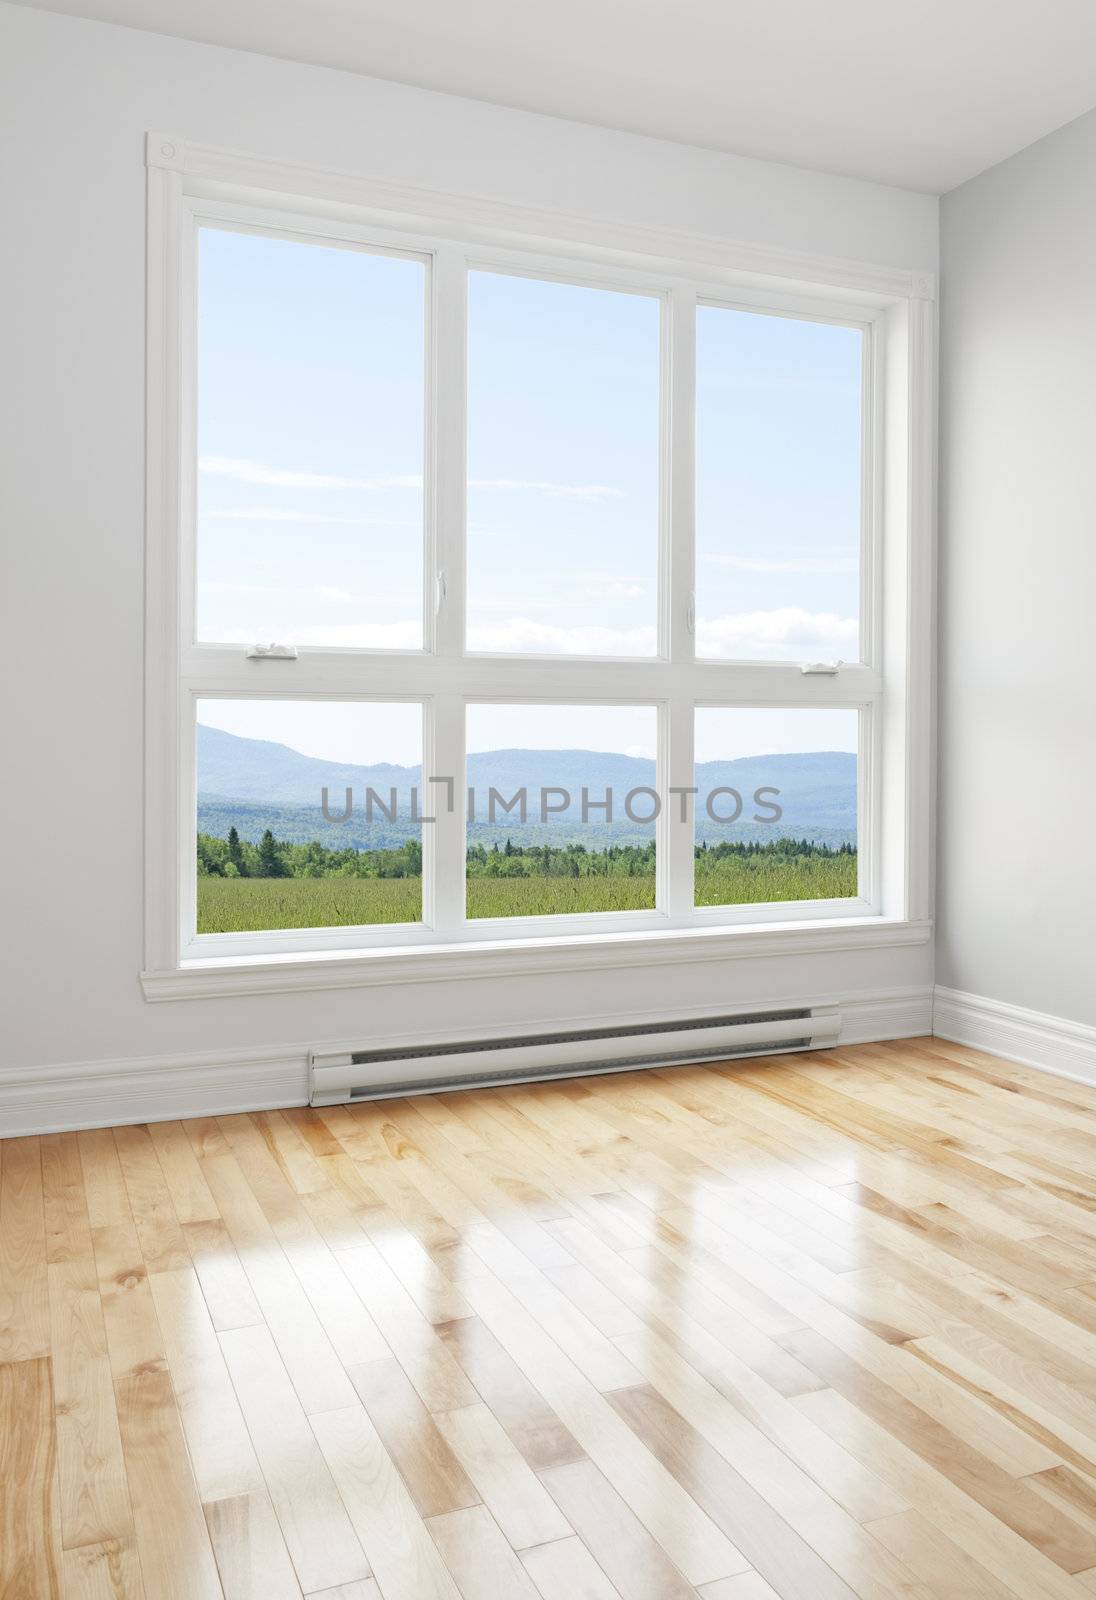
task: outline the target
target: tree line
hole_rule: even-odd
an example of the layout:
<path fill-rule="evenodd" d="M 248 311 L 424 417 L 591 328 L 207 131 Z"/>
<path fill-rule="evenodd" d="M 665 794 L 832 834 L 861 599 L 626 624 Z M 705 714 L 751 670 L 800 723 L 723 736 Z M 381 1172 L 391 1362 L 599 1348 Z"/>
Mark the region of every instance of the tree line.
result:
<path fill-rule="evenodd" d="M 406 878 L 422 875 L 422 846 L 418 840 L 409 840 L 397 847 L 381 849 L 329 848 L 316 841 L 300 844 L 277 839 L 268 828 L 257 844 L 241 838 L 233 826 L 225 839 L 199 832 L 197 836 L 197 870 L 199 877 L 246 878 Z M 503 845 L 474 844 L 467 848 L 467 876 L 492 878 L 644 876 L 655 872 L 656 844 L 611 845 L 599 851 L 580 843 L 519 845 L 507 838 Z M 739 841 L 699 842 L 694 853 L 701 868 L 726 860 L 779 862 L 805 859 L 828 859 L 856 855 L 855 844 L 830 846 L 805 839 L 781 838 L 774 841 Z"/>

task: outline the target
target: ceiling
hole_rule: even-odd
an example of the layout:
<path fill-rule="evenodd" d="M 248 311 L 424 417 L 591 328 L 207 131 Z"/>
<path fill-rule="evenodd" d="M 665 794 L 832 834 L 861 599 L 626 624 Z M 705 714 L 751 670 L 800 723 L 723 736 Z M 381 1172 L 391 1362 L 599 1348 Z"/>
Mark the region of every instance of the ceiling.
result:
<path fill-rule="evenodd" d="M 946 191 L 1096 105 L 1096 5 L 1090 0 L 759 0 L 471 0 L 49 0 L 21 0 L 26 4 L 369 75 L 660 138 L 933 192 Z"/>

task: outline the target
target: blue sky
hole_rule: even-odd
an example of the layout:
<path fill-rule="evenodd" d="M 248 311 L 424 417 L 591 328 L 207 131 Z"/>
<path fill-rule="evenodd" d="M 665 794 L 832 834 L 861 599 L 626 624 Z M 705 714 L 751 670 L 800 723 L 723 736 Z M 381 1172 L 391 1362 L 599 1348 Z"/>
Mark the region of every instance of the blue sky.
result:
<path fill-rule="evenodd" d="M 205 228 L 200 244 L 198 587 L 200 639 L 414 648 L 421 647 L 424 268 L 418 261 Z M 659 306 L 655 298 L 477 271 L 469 284 L 468 641 L 476 649 L 640 655 L 654 652 L 657 595 Z M 856 330 L 704 307 L 698 315 L 697 646 L 702 654 L 757 659 L 856 658 L 860 334 Z M 408 717 L 375 713 L 370 744 L 385 743 L 385 755 L 357 753 L 356 720 L 304 705 L 236 702 L 203 720 L 336 759 L 418 761 Z M 755 748 L 713 751 L 700 759 L 811 746 L 778 713 L 736 725 Z M 601 747 L 646 754 L 648 720 L 614 710 L 588 722 Z M 576 745 L 574 711 L 562 707 L 540 719 L 537 744 Z M 523 744 L 519 715 L 498 711 L 496 744 Z"/>

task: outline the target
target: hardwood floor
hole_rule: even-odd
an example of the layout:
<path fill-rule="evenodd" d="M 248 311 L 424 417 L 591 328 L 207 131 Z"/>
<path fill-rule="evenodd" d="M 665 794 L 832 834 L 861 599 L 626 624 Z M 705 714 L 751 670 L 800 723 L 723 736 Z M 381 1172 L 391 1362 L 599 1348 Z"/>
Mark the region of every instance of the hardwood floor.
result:
<path fill-rule="evenodd" d="M 788 1057 L 385 1102 L 0 1141 L 0 1597 L 4 1600 L 875 1600 L 1084 1600 L 1096 1582 L 1096 1092 L 939 1041 L 920 1040 Z"/>

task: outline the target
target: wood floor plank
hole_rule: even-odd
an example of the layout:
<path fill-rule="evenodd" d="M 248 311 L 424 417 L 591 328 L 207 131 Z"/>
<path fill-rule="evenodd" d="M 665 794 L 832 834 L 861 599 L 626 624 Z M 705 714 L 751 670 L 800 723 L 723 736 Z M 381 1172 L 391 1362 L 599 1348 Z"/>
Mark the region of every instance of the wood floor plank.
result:
<path fill-rule="evenodd" d="M 128 1487 L 105 1329 L 94 1260 L 55 1263 L 48 1267 L 61 1524 L 65 1548 L 128 1540 L 133 1532 Z"/>
<path fill-rule="evenodd" d="M 404 1484 L 363 1408 L 358 1407 L 314 1417 L 313 1426 L 326 1462 L 339 1490 L 353 1525 L 373 1567 L 384 1600 L 460 1600 L 458 1590 Z"/>
<path fill-rule="evenodd" d="M 621 1387 L 636 1381 L 637 1374 L 611 1339 L 607 1338 L 521 1251 L 494 1229 L 470 1230 L 473 1247 L 500 1281 L 517 1297 L 555 1343 L 595 1387 L 603 1391 Z"/>
<path fill-rule="evenodd" d="M 527 1572 L 485 1507 L 479 1506 L 432 1518 L 429 1527 L 447 1565 L 464 1596 L 474 1595 L 477 1600 L 537 1600 L 536 1590 Z"/>
<path fill-rule="evenodd" d="M 695 1600 L 696 1590 L 643 1525 L 626 1502 L 591 1461 L 549 1469 L 541 1478 L 562 1512 L 624 1600 Z"/>
<path fill-rule="evenodd" d="M 788 1337 L 795 1353 L 808 1362 L 835 1389 L 925 1460 L 930 1466 L 1068 1572 L 1083 1571 L 1095 1564 L 1096 1546 L 1091 1535 L 1067 1517 L 1046 1506 L 1024 1481 L 1012 1478 L 969 1446 L 958 1434 L 942 1426 L 814 1333 L 808 1331 Z"/>
<path fill-rule="evenodd" d="M 292 1269 L 255 1194 L 231 1150 L 214 1144 L 215 1153 L 200 1157 L 203 1174 L 218 1205 L 263 1318 L 273 1337 L 306 1412 L 326 1410 L 354 1402 L 354 1391 L 313 1306 Z"/>
<path fill-rule="evenodd" d="M 93 1228 L 116 1226 L 133 1221 L 131 1210 L 113 1131 L 109 1127 L 80 1131 L 77 1137 L 82 1169 L 89 1222 Z"/>
<path fill-rule="evenodd" d="M 350 1368 L 350 1377 L 388 1453 L 400 1471 L 420 1513 L 425 1518 L 476 1505 L 481 1499 L 440 1425 L 445 1414 L 431 1415 L 394 1356 Z"/>
<path fill-rule="evenodd" d="M 0 1140 L 0 1594 L 7 1600 L 565 1600 L 1073 1600 L 1096 1589 L 1096 1091 L 942 1041 L 924 1039 L 499 1089 Z"/>
<path fill-rule="evenodd" d="M 366 1579 L 311 1594 L 305 1600 L 384 1600 L 373 1579 Z"/>
<path fill-rule="evenodd" d="M 488 1406 L 476 1405 L 437 1415 L 437 1424 L 500 1528 L 515 1550 L 570 1536 L 572 1530 Z"/>
<path fill-rule="evenodd" d="M 1096 1530 L 1096 1478 L 1067 1466 L 1063 1466 L 1030 1476 L 1026 1482 L 1053 1503 L 1061 1507 L 1090 1530 Z"/>
<path fill-rule="evenodd" d="M 813 1284 L 805 1284 L 791 1268 L 774 1263 L 765 1254 L 731 1239 L 730 1235 L 703 1217 L 694 1221 L 692 1227 L 712 1250 L 734 1262 L 737 1270 L 747 1275 L 796 1313 L 799 1326 L 808 1326 L 944 1426 L 960 1426 L 986 1456 L 1007 1471 L 1019 1474 L 1053 1464 L 1046 1449 L 980 1397 L 941 1378 L 894 1346 L 892 1340 L 841 1310 L 840 1275 L 828 1275 L 829 1282 L 812 1273 Z M 778 1339 L 784 1349 L 794 1355 L 793 1332 Z"/>
<path fill-rule="evenodd" d="M 367 1245 L 340 1253 L 339 1260 L 357 1294 L 428 1409 L 436 1412 L 474 1403 L 478 1396 L 440 1337 L 374 1246 Z"/>
<path fill-rule="evenodd" d="M 205 1515 L 226 1600 L 301 1600 L 302 1593 L 276 1517 L 267 1494 L 265 1489 L 220 1500 L 205 1506 Z"/>
<path fill-rule="evenodd" d="M 229 1331 L 219 1337 L 228 1367 L 266 1482 L 274 1509 L 302 1588 L 307 1593 L 370 1576 L 370 1569 L 309 1423 L 267 1327 L 250 1327 Z"/>
<path fill-rule="evenodd" d="M 115 1381 L 143 1371 L 162 1368 L 165 1364 L 164 1343 L 148 1281 L 148 1275 L 132 1220 L 109 1225 L 92 1227 L 92 1236 L 97 1276 L 111 1368 Z"/>
<path fill-rule="evenodd" d="M 890 1557 L 828 1493 L 712 1388 L 669 1346 L 651 1335 L 642 1349 L 637 1341 L 626 1341 L 626 1348 L 664 1401 L 693 1427 L 815 1551 L 863 1600 L 882 1600 L 893 1595 L 913 1595 L 919 1592 L 908 1571 Z"/>
<path fill-rule="evenodd" d="M 203 1219 L 183 1223 L 183 1231 L 213 1324 L 218 1332 L 263 1322 L 262 1313 L 242 1266 L 228 1230 L 219 1216 L 214 1219 Z"/>
<path fill-rule="evenodd" d="M 440 1326 L 436 1329 L 515 1446 L 534 1471 L 583 1459 L 585 1452 L 525 1374 L 482 1321 L 475 1317 Z"/>
<path fill-rule="evenodd" d="M 611 1398 L 622 1416 L 706 1511 L 728 1533 L 747 1560 L 776 1587 L 783 1600 L 852 1600 L 854 1592 L 781 1515 L 689 1424 L 651 1387 L 620 1391 Z"/>
<path fill-rule="evenodd" d="M 1007 1588 L 968 1555 L 919 1512 L 910 1511 L 869 1524 L 870 1531 L 927 1584 L 934 1595 L 961 1596 L 966 1600 L 1013 1600 L 1015 1591 Z"/>
<path fill-rule="evenodd" d="M 337 1357 L 344 1366 L 386 1357 L 390 1351 L 313 1221 L 294 1185 L 289 1181 L 260 1130 L 261 1118 L 244 1117 L 220 1119 L 241 1171 L 263 1211 L 270 1228 Z M 316 1165 L 300 1146 L 309 1163 Z"/>
<path fill-rule="evenodd" d="M 178 1221 L 182 1225 L 219 1220 L 219 1211 L 203 1175 L 182 1123 L 169 1121 L 150 1124 L 148 1129 Z"/>
<path fill-rule="evenodd" d="M 45 1357 L 0 1364 L 0 1595 L 16 1600 L 61 1600 L 60 1528 L 57 1503 L 56 1448 L 50 1363 Z"/>
<path fill-rule="evenodd" d="M 568 1224 L 567 1236 L 607 1280 L 647 1310 L 644 1326 L 658 1335 L 699 1374 L 830 1493 L 835 1500 L 861 1522 L 907 1508 L 895 1494 L 814 1428 L 803 1429 L 803 1416 L 786 1402 L 788 1393 L 801 1393 L 823 1386 L 821 1380 L 793 1358 L 789 1368 L 784 1368 L 770 1351 L 788 1355 L 776 1343 L 756 1334 L 738 1343 L 755 1361 L 744 1361 L 681 1314 L 674 1315 L 675 1302 L 635 1289 L 646 1280 L 609 1252 L 584 1248 Z M 650 1315 L 656 1305 L 661 1315 Z"/>
<path fill-rule="evenodd" d="M 579 1262 L 584 1262 L 603 1286 L 609 1287 L 646 1322 L 654 1322 L 666 1338 L 689 1346 L 691 1356 L 717 1372 L 725 1365 L 728 1351 L 778 1393 L 790 1396 L 819 1386 L 819 1380 L 785 1351 L 776 1341 L 745 1323 L 695 1274 L 669 1260 L 660 1263 L 658 1274 L 649 1276 L 643 1269 L 649 1258 L 642 1250 L 634 1260 L 630 1251 L 616 1251 L 603 1244 L 586 1224 L 573 1217 L 550 1226 Z"/>
<path fill-rule="evenodd" d="M 706 1582 L 744 1570 L 748 1565 L 730 1540 L 720 1532 L 673 1477 L 636 1438 L 597 1389 L 591 1385 L 505 1286 L 484 1281 L 468 1286 L 476 1308 L 583 1448 L 669 1557 L 692 1582 Z"/>
<path fill-rule="evenodd" d="M 876 1470 L 893 1482 L 908 1497 L 912 1505 L 977 1563 L 1026 1600 L 1069 1600 L 1076 1595 L 1073 1579 L 984 1507 L 931 1468 L 922 1459 L 835 1390 L 827 1389 L 799 1397 L 793 1402 L 853 1451 L 870 1460 Z"/>
<path fill-rule="evenodd" d="M 521 1559 L 542 1600 L 602 1600 L 623 1600 L 619 1593 L 577 1535 L 522 1551 Z"/>
<path fill-rule="evenodd" d="M 783 1597 L 755 1572 L 702 1587 L 699 1592 L 703 1600 L 783 1600 Z"/>
<path fill-rule="evenodd" d="M 200 1498 L 205 1503 L 224 1501 L 263 1489 L 263 1478 L 196 1275 L 189 1270 L 152 1273 L 149 1279 L 165 1351 Z"/>
<path fill-rule="evenodd" d="M 134 1541 L 113 1539 L 64 1551 L 62 1559 L 62 1589 L 64 1600 L 148 1600 Z"/>
<path fill-rule="evenodd" d="M 156 1150 L 147 1127 L 132 1125 L 115 1130 L 115 1141 L 130 1206 L 146 1266 L 150 1272 L 170 1271 L 187 1267 L 190 1261 L 189 1253 Z"/>
<path fill-rule="evenodd" d="M 39 1138 L 31 1137 L 6 1141 L 0 1176 L 0 1361 L 20 1361 L 48 1355 L 50 1338 L 45 1215 Z"/>
<path fill-rule="evenodd" d="M 159 1600 L 222 1600 L 222 1591 L 190 1463 L 168 1372 L 157 1364 L 134 1370 L 115 1380 L 119 1423 L 124 1449 L 138 1553 L 146 1587 Z"/>
<path fill-rule="evenodd" d="M 93 1253 L 82 1169 L 77 1136 L 73 1133 L 59 1133 L 42 1137 L 40 1142 L 47 1259 L 49 1264 L 91 1259 Z"/>

